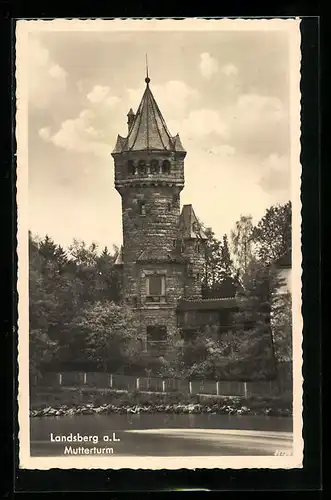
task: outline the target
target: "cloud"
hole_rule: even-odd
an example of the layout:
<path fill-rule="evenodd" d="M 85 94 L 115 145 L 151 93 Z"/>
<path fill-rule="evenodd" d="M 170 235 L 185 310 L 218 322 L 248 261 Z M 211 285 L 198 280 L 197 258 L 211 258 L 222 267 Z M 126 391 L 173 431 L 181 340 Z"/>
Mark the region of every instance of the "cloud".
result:
<path fill-rule="evenodd" d="M 272 152 L 262 163 L 263 174 L 259 182 L 260 186 L 265 190 L 269 192 L 288 190 L 290 182 L 290 171 L 289 158 L 286 156 L 280 156 Z"/>
<path fill-rule="evenodd" d="M 218 73 L 218 61 L 214 58 L 208 53 L 204 53 L 200 54 L 200 59 L 199 68 L 202 75 L 205 79 L 210 80 L 214 74 Z"/>
<path fill-rule="evenodd" d="M 208 149 L 202 149 L 195 140 L 188 150 L 188 154 L 185 160 L 185 188 L 181 195 L 181 203 L 193 203 L 196 214 L 206 225 L 211 226 L 219 238 L 225 233 L 229 234 L 236 220 L 239 220 L 241 214 L 251 214 L 255 223 L 262 217 L 266 209 L 280 200 L 285 202 L 289 197 L 289 184 L 283 176 L 284 191 L 270 190 L 266 182 L 261 184 L 261 170 L 276 162 L 276 158 L 265 158 L 259 161 L 256 157 L 244 155 L 237 151 L 229 144 L 225 144 Z"/>
<path fill-rule="evenodd" d="M 272 122 L 280 122 L 285 116 L 283 104 L 280 99 L 276 97 L 254 94 L 244 94 L 239 96 L 236 105 L 238 115 L 241 119 L 251 121 L 260 121 L 261 119 Z"/>
<path fill-rule="evenodd" d="M 50 105 L 53 105 L 55 100 L 62 96 L 66 89 L 67 81 L 67 74 L 65 70 L 54 61 L 52 59 L 48 50 L 42 44 L 38 38 L 30 35 L 29 38 L 27 59 L 28 59 L 29 98 L 29 103 L 38 108 L 46 108 Z"/>
<path fill-rule="evenodd" d="M 63 68 L 61 68 L 58 64 L 54 64 L 50 67 L 49 72 L 50 76 L 59 81 L 64 81 L 66 78 L 66 73 Z"/>
<path fill-rule="evenodd" d="M 219 113 L 214 110 L 201 108 L 190 112 L 187 117 L 180 121 L 170 121 L 169 125 L 174 132 L 180 134 L 183 141 L 204 138 L 212 134 L 223 137 L 227 137 L 227 126 L 221 119 Z"/>
<path fill-rule="evenodd" d="M 39 136 L 44 140 L 47 141 L 51 138 L 51 134 L 50 129 L 49 127 L 43 127 L 45 128 L 41 128 L 38 132 Z"/>
<path fill-rule="evenodd" d="M 105 86 L 97 85 L 95 85 L 92 90 L 88 95 L 87 93 L 87 99 L 92 103 L 99 103 L 103 101 L 109 92 L 109 87 Z"/>
<path fill-rule="evenodd" d="M 241 94 L 234 103 L 221 111 L 221 115 L 229 130 L 229 137 L 231 137 L 231 144 L 238 149 L 245 153 L 253 154 L 268 155 L 272 151 L 281 155 L 287 153 L 289 148 L 288 117 L 284 106 L 282 102 L 279 98 L 272 96 L 261 95 L 253 93 Z"/>
<path fill-rule="evenodd" d="M 117 104 L 121 100 L 116 96 L 112 96 L 108 94 L 110 94 L 110 90 L 109 86 L 95 85 L 92 89 L 87 95 L 87 99 L 93 104 L 97 104 L 104 103 L 111 107 Z"/>
<path fill-rule="evenodd" d="M 61 125 L 59 129 L 52 137 L 47 137 L 57 146 L 72 151 L 84 153 L 91 153 L 103 157 L 109 154 L 111 148 L 106 142 L 105 135 L 103 131 L 96 126 L 97 117 L 92 110 L 87 109 L 82 111 L 77 118 L 65 120 Z M 43 139 L 47 138 L 46 135 L 38 133 Z"/>
<path fill-rule="evenodd" d="M 199 92 L 182 81 L 178 80 L 171 80 L 162 84 L 154 84 L 151 88 L 152 92 L 161 111 L 167 123 L 171 120 L 183 118 L 185 115 L 189 106 L 198 101 L 200 97 Z M 127 89 L 127 93 L 129 98 L 128 103 L 128 109 L 131 107 L 137 109 L 145 89 L 143 86 L 136 89 Z"/>
<path fill-rule="evenodd" d="M 212 147 L 209 151 L 210 154 L 212 154 L 227 157 L 233 157 L 236 153 L 236 152 L 235 148 L 227 144 L 223 144 L 218 146 Z"/>
<path fill-rule="evenodd" d="M 237 67 L 233 64 L 230 63 L 225 65 L 222 68 L 222 72 L 227 76 L 235 76 L 237 75 L 239 71 Z"/>

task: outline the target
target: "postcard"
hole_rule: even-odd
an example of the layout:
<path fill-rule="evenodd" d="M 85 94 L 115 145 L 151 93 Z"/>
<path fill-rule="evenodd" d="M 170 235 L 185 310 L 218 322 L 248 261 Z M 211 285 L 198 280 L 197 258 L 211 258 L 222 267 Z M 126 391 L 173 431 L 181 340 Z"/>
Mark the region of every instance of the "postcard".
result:
<path fill-rule="evenodd" d="M 18 355 L 19 461 L 21 469 L 181 469 L 301 468 L 303 460 L 302 419 L 302 374 L 300 141 L 300 19 L 89 19 L 18 20 L 16 24 L 16 107 L 18 251 Z"/>

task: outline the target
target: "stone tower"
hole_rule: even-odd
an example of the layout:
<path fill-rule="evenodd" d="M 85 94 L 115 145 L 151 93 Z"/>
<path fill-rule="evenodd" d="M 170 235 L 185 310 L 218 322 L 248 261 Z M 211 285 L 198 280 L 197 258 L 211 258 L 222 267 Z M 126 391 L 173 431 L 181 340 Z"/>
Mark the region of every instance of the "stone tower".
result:
<path fill-rule="evenodd" d="M 180 211 L 180 193 L 184 186 L 184 159 L 186 155 L 178 134 L 172 137 L 150 89 L 150 79 L 146 76 L 146 88 L 136 114 L 131 108 L 128 114 L 128 134 L 126 138 L 119 136 L 112 154 L 115 165 L 115 187 L 121 196 L 122 204 L 123 245 L 116 263 L 121 269 L 123 298 L 135 311 L 140 326 L 138 334 L 143 346 L 160 351 L 174 335 L 177 330 L 177 322 L 176 309 L 178 300 L 186 296 L 199 297 L 199 277 L 203 271 L 204 257 L 196 242 L 204 237 L 191 205 L 184 205 L 182 215 Z"/>

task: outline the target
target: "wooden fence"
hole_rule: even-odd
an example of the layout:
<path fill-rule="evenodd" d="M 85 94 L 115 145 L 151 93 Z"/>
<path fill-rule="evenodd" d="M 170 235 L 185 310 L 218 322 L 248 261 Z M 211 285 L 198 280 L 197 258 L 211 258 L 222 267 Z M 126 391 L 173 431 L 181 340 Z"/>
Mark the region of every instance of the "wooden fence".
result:
<path fill-rule="evenodd" d="M 97 372 L 68 372 L 56 373 L 52 372 L 43 374 L 34 383 L 39 386 L 64 387 L 73 387 L 122 390 L 130 392 L 136 390 L 143 392 L 161 392 L 165 393 L 178 392 L 195 395 L 196 394 L 222 396 L 241 396 L 245 397 L 254 396 L 274 396 L 280 393 L 291 391 L 292 385 L 292 381 L 290 376 L 282 377 L 278 380 L 264 381 L 249 381 L 245 382 L 239 381 L 192 380 L 170 378 L 144 377 L 137 377 L 129 375 L 113 374 Z"/>

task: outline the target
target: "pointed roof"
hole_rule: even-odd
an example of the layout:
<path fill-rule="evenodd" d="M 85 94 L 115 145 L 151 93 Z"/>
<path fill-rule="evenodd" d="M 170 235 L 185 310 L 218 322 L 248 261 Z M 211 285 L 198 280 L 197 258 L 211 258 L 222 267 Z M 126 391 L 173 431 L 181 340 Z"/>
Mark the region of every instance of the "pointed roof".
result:
<path fill-rule="evenodd" d="M 123 264 L 123 246 L 121 246 L 117 254 L 114 264 L 115 266 L 119 266 Z"/>
<path fill-rule="evenodd" d="M 113 150 L 113 154 L 117 153 L 121 153 L 125 144 L 126 140 L 126 138 L 124 138 L 119 135 L 118 134 L 117 139 L 115 146 Z"/>
<path fill-rule="evenodd" d="M 146 84 L 146 88 L 136 114 L 130 109 L 128 116 L 133 116 L 133 122 L 128 135 L 125 139 L 119 135 L 113 153 L 118 153 L 132 151 L 172 151 L 185 152 L 178 134 L 174 137 L 171 136 L 161 112 L 150 89 L 149 84 L 150 80 L 147 76 L 145 80 Z"/>
<path fill-rule="evenodd" d="M 202 228 L 200 223 L 197 218 L 191 204 L 183 206 L 181 214 L 179 223 L 180 237 L 184 239 L 193 239 L 197 238 L 204 239 L 208 239 Z"/>

